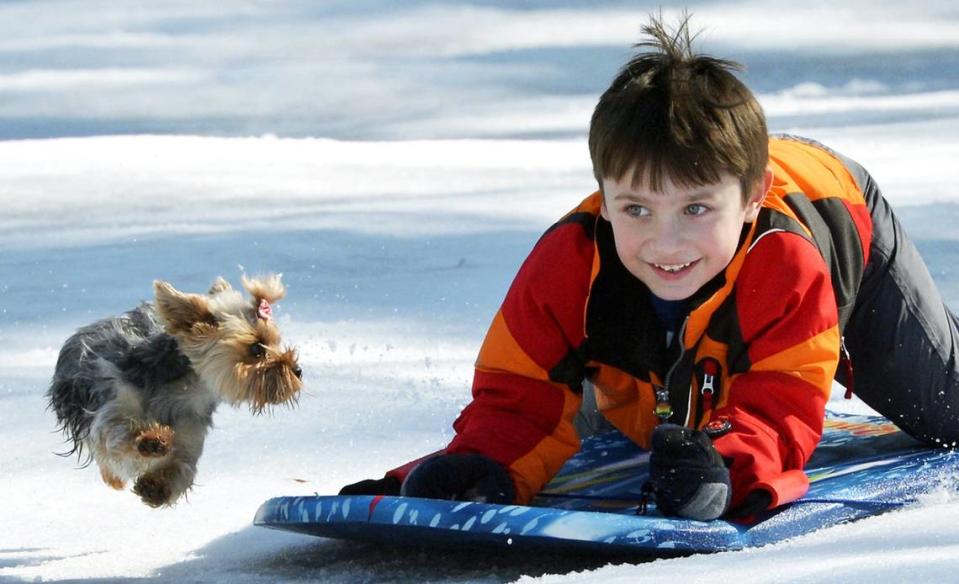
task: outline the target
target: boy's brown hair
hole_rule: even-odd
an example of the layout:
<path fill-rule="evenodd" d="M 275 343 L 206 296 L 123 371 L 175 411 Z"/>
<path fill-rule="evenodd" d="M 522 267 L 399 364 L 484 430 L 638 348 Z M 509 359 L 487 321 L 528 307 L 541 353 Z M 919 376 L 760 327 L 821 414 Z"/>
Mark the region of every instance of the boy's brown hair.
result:
<path fill-rule="evenodd" d="M 743 68 L 737 63 L 695 53 L 691 47 L 695 36 L 689 33 L 689 15 L 684 14 L 674 32 L 667 31 L 660 18 L 653 17 L 642 30 L 650 39 L 635 46 L 649 49 L 634 56 L 623 68 L 599 100 L 591 119 L 589 143 L 594 173 L 602 188 L 602 178 L 621 180 L 631 171 L 634 186 L 645 184 L 659 192 L 666 177 L 685 187 L 717 182 L 724 171 L 740 178 L 745 202 L 753 186 L 762 178 L 768 159 L 768 136 L 764 114 L 754 95 L 732 72 Z"/>

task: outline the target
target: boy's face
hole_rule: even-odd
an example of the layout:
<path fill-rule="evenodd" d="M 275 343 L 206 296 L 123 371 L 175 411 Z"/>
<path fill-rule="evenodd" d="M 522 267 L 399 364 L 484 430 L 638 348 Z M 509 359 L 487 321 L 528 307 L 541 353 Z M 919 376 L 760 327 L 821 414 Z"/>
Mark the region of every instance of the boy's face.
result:
<path fill-rule="evenodd" d="M 633 189 L 631 172 L 620 180 L 602 179 L 604 199 L 601 215 L 611 223 L 618 255 L 625 267 L 657 296 L 667 300 L 680 300 L 690 297 L 702 286 L 726 268 L 736 251 L 743 225 L 756 219 L 762 201 L 771 184 L 772 173 L 767 169 L 764 179 L 757 184 L 744 206 L 740 179 L 725 173 L 718 182 L 691 187 L 678 186 L 667 178 L 661 192 L 654 192 L 645 185 Z"/>

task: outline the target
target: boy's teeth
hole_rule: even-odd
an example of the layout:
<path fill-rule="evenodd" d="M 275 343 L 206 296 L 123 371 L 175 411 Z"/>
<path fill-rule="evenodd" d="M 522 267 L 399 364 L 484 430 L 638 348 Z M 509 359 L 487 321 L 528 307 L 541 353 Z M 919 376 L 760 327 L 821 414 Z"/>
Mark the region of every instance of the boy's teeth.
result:
<path fill-rule="evenodd" d="M 667 265 L 659 264 L 654 264 L 656 267 L 665 271 L 672 272 L 678 271 L 685 268 L 689 266 L 693 262 L 689 262 L 684 264 Z"/>

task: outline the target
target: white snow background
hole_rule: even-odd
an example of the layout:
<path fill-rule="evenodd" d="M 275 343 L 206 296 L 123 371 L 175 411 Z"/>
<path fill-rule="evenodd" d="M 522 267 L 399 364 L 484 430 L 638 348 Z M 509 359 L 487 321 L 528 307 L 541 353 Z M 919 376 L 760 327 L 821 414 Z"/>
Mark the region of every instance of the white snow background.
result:
<path fill-rule="evenodd" d="M 321 539 L 251 527 L 258 504 L 273 496 L 336 492 L 343 484 L 369 477 L 446 444 L 457 412 L 468 402 L 474 355 L 515 271 L 541 232 L 594 188 L 585 140 L 590 108 L 638 39 L 639 26 L 660 3 L 563 1 L 330 2 L 52 1 L 0 2 L 0 581 L 182 582 L 589 581 L 949 582 L 959 578 L 959 496 L 943 488 L 910 508 L 755 550 L 610 566 L 602 558 L 408 550 Z M 921 2 L 734 1 L 690 3 L 705 51 L 742 60 L 775 129 L 814 137 L 861 161 L 874 174 L 922 252 L 949 305 L 959 308 L 959 183 L 959 5 L 949 0 Z M 307 386 L 297 406 L 257 417 L 242 409 L 220 408 L 189 499 L 158 511 L 102 484 L 97 471 L 53 454 L 66 449 L 44 397 L 60 345 L 78 326 L 130 309 L 151 296 L 151 281 L 162 278 L 187 291 L 204 291 L 219 274 L 231 279 L 269 271 L 282 272 L 290 292 L 275 310 L 287 341 L 298 346 Z M 831 407 L 866 412 L 865 405 L 834 396 Z M 665 4 L 667 18 L 682 6 Z"/>

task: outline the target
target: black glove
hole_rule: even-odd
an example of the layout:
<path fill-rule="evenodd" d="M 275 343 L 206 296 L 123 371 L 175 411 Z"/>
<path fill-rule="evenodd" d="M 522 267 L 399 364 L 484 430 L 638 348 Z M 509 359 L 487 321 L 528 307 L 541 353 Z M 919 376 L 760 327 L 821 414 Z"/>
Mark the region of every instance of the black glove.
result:
<path fill-rule="evenodd" d="M 749 492 L 741 503 L 726 514 L 726 518 L 731 519 L 746 519 L 751 517 L 766 510 L 772 502 L 772 496 L 768 491 L 759 489 Z"/>
<path fill-rule="evenodd" d="M 381 479 L 369 479 L 361 481 L 345 486 L 340 490 L 339 495 L 387 495 L 396 496 L 400 494 L 401 482 L 396 476 L 388 476 Z"/>
<path fill-rule="evenodd" d="M 702 521 L 713 520 L 723 515 L 729 508 L 732 492 L 729 473 L 720 455 L 713 446 L 710 438 L 703 432 L 671 424 L 662 424 L 654 430 L 652 438 L 652 452 L 650 458 L 650 480 L 658 509 L 663 515 L 676 516 Z"/>
<path fill-rule="evenodd" d="M 491 503 L 512 503 L 515 497 L 515 490 L 508 472 L 502 465 L 484 456 L 477 454 L 444 454 L 426 460 L 413 469 L 402 484 L 401 492 L 402 496 L 438 499 L 473 501 Z"/>

